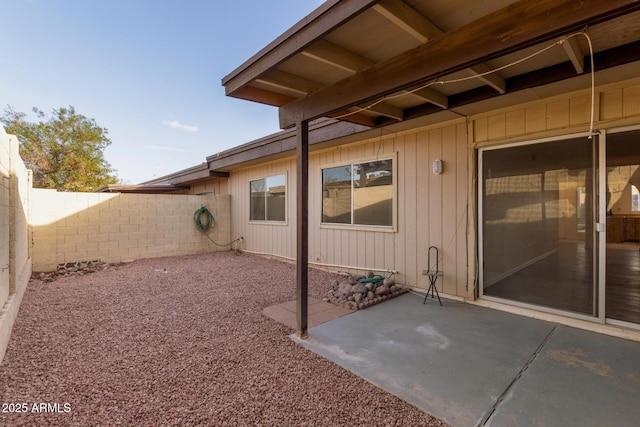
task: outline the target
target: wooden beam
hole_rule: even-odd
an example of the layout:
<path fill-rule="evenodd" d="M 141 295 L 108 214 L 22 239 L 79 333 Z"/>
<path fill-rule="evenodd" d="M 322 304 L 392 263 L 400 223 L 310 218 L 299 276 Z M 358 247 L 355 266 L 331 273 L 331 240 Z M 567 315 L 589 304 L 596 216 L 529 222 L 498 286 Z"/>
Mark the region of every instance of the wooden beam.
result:
<path fill-rule="evenodd" d="M 570 61 L 508 78 L 507 81 L 508 93 L 514 93 L 524 90 L 559 82 L 566 79 L 570 79 L 576 76 L 574 68 Z M 596 72 L 640 61 L 640 41 L 636 41 L 607 50 L 595 53 L 594 58 Z M 454 109 L 500 96 L 495 91 L 487 86 L 482 86 L 471 90 L 449 96 L 449 108 Z M 433 105 L 427 103 L 404 109 L 405 121 L 434 114 L 443 111 Z M 394 124 L 395 120 L 383 118 L 377 121 L 377 126 L 383 126 Z M 585 71 L 590 73 L 590 63 L 585 63 Z"/>
<path fill-rule="evenodd" d="M 265 71 L 273 68 L 305 49 L 326 34 L 337 28 L 369 8 L 380 0 L 328 0 L 308 16 L 272 42 L 232 72 L 222 79 L 222 84 L 225 88 L 226 95 L 235 97 L 237 92 L 262 75 Z"/>
<path fill-rule="evenodd" d="M 296 312 L 297 324 L 297 336 L 302 339 L 308 337 L 308 224 L 308 163 L 309 141 L 309 126 L 307 121 L 303 120 L 297 120 L 296 127 L 297 179 L 296 188 L 297 202 L 296 217 L 297 241 L 296 266 L 296 290 L 297 308 Z"/>
<path fill-rule="evenodd" d="M 448 108 L 448 97 L 432 88 L 427 87 L 412 92 L 413 94 L 418 96 L 424 99 L 424 100 L 441 108 L 446 109 Z"/>
<path fill-rule="evenodd" d="M 407 4 L 400 0 L 382 0 L 371 8 L 377 12 L 422 43 L 425 43 L 431 39 L 443 33 L 440 29 L 425 17 Z"/>
<path fill-rule="evenodd" d="M 326 115 L 331 118 L 335 118 L 341 120 L 365 126 L 371 127 L 375 127 L 377 124 L 375 118 L 365 115 L 361 113 L 355 113 L 351 110 L 339 110 L 330 114 Z"/>
<path fill-rule="evenodd" d="M 584 71 L 584 54 L 581 49 L 579 45 L 576 37 L 572 37 L 564 41 L 562 45 L 569 58 L 573 65 L 576 70 L 576 74 L 582 74 Z"/>
<path fill-rule="evenodd" d="M 364 108 L 368 111 L 376 114 L 395 119 L 401 121 L 403 120 L 403 112 L 402 108 L 396 107 L 386 103 L 380 103 L 370 107 L 363 105 L 359 106 L 350 108 L 349 111 L 358 111 Z"/>
<path fill-rule="evenodd" d="M 254 80 L 258 83 L 260 83 L 281 91 L 295 94 L 299 97 L 305 96 L 323 87 L 320 83 L 309 80 L 299 76 L 278 70 L 273 70 L 264 77 Z"/>
<path fill-rule="evenodd" d="M 496 73 L 495 72 L 486 74 L 490 69 L 487 65 L 483 64 L 478 64 L 473 66 L 466 69 L 469 74 L 473 76 L 478 76 L 478 80 L 479 80 L 497 90 L 500 94 L 504 94 L 506 91 L 506 80 Z"/>
<path fill-rule="evenodd" d="M 431 39 L 445 33 L 424 16 L 400 0 L 383 0 L 373 8 L 399 27 L 422 43 L 426 43 Z M 496 89 L 500 94 L 504 94 L 506 90 L 506 84 L 504 79 L 496 73 L 483 75 L 485 73 L 489 71 L 489 67 L 483 64 L 479 64 L 467 69 L 468 74 L 477 76 L 481 75 L 478 80 Z"/>
<path fill-rule="evenodd" d="M 297 117 L 301 116 L 306 120 L 311 120 L 345 108 L 375 100 L 385 95 L 397 92 L 433 79 L 542 42 L 582 28 L 587 24 L 598 23 L 632 10 L 640 9 L 640 2 L 636 0 L 609 0 L 605 2 L 594 0 L 578 2 L 567 0 L 521 0 L 451 32 L 442 35 L 421 46 L 377 64 L 337 83 L 279 108 L 280 126 L 286 128 L 295 125 Z"/>
<path fill-rule="evenodd" d="M 297 99 L 297 97 L 282 94 L 251 86 L 244 87 L 236 93 L 236 97 L 261 103 L 274 106 L 281 106 L 291 102 Z"/>
<path fill-rule="evenodd" d="M 374 62 L 360 56 L 348 50 L 334 44 L 321 39 L 301 52 L 302 55 L 316 60 L 334 67 L 348 72 L 354 74 L 359 71 L 374 65 Z"/>

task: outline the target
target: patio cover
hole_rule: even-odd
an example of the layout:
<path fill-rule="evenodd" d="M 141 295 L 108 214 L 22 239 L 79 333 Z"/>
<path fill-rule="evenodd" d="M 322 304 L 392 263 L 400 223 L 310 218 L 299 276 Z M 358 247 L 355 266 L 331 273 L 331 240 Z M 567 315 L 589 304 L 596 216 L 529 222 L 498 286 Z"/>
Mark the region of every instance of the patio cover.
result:
<path fill-rule="evenodd" d="M 520 0 L 490 0 L 479 2 L 463 0 L 329 0 L 221 80 L 227 95 L 279 107 L 280 128 L 297 127 L 298 190 L 298 335 L 306 336 L 306 302 L 308 170 L 308 122 L 325 116 L 368 126 L 399 130 L 406 126 L 430 124 L 589 87 L 593 71 L 597 72 L 599 84 L 640 75 L 640 0 Z"/>

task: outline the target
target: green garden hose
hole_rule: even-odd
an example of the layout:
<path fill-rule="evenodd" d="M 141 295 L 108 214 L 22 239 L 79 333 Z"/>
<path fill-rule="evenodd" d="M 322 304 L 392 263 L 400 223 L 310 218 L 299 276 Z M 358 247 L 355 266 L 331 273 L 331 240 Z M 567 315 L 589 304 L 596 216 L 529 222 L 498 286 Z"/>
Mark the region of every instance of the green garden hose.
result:
<path fill-rule="evenodd" d="M 218 246 L 224 247 L 225 246 L 230 246 L 237 242 L 241 241 L 243 239 L 241 237 L 234 240 L 230 242 L 225 244 L 221 244 L 212 239 L 209 235 L 208 232 L 209 229 L 215 227 L 215 219 L 209 210 L 203 204 L 194 214 L 194 221 L 197 229 L 201 232 L 203 232 L 212 243 Z"/>
<path fill-rule="evenodd" d="M 358 281 L 358 282 L 363 283 L 376 283 L 381 281 L 384 280 L 384 276 L 378 275 L 377 275 L 370 278 L 360 278 Z"/>

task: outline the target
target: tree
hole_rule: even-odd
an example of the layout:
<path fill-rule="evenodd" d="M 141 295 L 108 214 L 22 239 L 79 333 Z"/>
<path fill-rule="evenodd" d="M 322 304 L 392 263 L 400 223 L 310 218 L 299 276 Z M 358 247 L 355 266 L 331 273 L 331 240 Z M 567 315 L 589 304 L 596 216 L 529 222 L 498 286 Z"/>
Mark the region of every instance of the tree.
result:
<path fill-rule="evenodd" d="M 33 112 L 38 116 L 39 122 L 29 122 L 25 113 L 15 111 L 11 106 L 7 106 L 0 119 L 7 133 L 16 135 L 19 141 L 21 157 L 34 173 L 34 187 L 54 189 L 61 191 L 92 191 L 102 186 L 119 182 L 115 173 L 104 157 L 104 150 L 112 143 L 107 136 L 108 130 L 98 126 L 94 120 L 77 113 L 73 106 L 53 110 L 51 116 L 47 117 L 43 112 L 34 107 Z"/>

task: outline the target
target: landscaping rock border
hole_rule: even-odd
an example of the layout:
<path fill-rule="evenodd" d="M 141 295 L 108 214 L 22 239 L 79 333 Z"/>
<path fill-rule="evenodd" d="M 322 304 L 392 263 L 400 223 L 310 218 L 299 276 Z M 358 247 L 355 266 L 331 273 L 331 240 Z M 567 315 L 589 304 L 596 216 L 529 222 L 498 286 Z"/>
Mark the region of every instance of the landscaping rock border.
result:
<path fill-rule="evenodd" d="M 368 272 L 366 276 L 352 275 L 347 276 L 343 281 L 334 280 L 327 296 L 323 298 L 323 301 L 332 303 L 355 311 L 369 307 L 408 292 L 408 290 L 396 284 L 393 279 L 381 276 L 377 276 L 372 272 Z"/>
<path fill-rule="evenodd" d="M 291 339 L 292 329 L 263 315 L 264 308 L 295 299 L 296 268 L 293 264 L 246 254 L 239 256 L 230 251 L 187 256 L 137 260 L 119 267 L 80 276 L 61 277 L 52 284 L 34 280 L 26 290 L 0 372 L 0 395 L 4 402 L 28 402 L 29 410 L 36 401 L 55 405 L 62 412 L 36 413 L 0 413 L 0 425 L 11 426 L 235 426 L 382 426 L 443 427 L 447 425 L 324 357 L 310 351 Z M 316 269 L 309 269 L 309 296 L 321 300 L 333 279 L 343 280 L 343 276 Z"/>
<path fill-rule="evenodd" d="M 61 263 L 57 264 L 56 271 L 50 272 L 33 273 L 32 279 L 37 278 L 44 282 L 52 282 L 61 277 L 76 276 L 80 276 L 98 271 L 105 270 L 112 268 L 117 268 L 125 263 L 109 263 L 103 262 L 99 259 L 94 260 L 81 261 Z"/>

